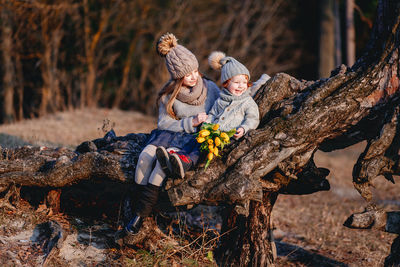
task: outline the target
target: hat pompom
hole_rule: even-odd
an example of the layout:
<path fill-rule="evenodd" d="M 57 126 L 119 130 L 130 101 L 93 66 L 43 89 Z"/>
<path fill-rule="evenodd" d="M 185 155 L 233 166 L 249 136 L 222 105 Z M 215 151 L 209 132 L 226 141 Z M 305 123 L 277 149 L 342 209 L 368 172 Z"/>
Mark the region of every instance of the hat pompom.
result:
<path fill-rule="evenodd" d="M 157 49 L 158 53 L 162 56 L 166 56 L 170 51 L 173 48 L 177 46 L 177 41 L 178 41 L 174 34 L 170 33 L 165 33 L 167 34 L 162 35 L 159 40 L 157 44 Z"/>
<path fill-rule="evenodd" d="M 211 68 L 215 70 L 220 70 L 222 68 L 221 59 L 222 59 L 226 56 L 225 53 L 224 53 L 220 51 L 213 51 L 208 58 L 208 61 Z"/>

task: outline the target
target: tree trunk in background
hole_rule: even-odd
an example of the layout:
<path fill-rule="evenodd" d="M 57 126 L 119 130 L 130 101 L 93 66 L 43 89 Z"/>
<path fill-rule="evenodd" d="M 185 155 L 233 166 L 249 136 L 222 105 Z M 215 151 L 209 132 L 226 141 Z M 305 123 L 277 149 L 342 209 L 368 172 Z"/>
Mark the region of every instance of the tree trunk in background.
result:
<path fill-rule="evenodd" d="M 58 26 L 52 31 L 49 30 L 49 18 L 50 14 L 44 17 L 42 23 L 42 31 L 43 39 L 46 40 L 45 42 L 41 66 L 41 72 L 43 80 L 43 84 L 41 101 L 39 109 L 39 114 L 40 116 L 44 115 L 48 112 L 54 112 L 65 108 L 61 95 L 60 90 L 60 86 L 59 71 L 57 65 L 60 46 L 61 41 L 63 36 L 63 32 L 61 27 L 63 19 L 63 14 L 60 14 L 56 17 L 59 17 L 61 21 Z"/>
<path fill-rule="evenodd" d="M 340 21 L 340 12 L 339 10 L 340 0 L 334 0 L 334 7 L 335 27 L 335 66 L 338 66 L 342 64 L 342 49 L 341 45 L 342 43 Z"/>
<path fill-rule="evenodd" d="M 97 78 L 99 70 L 98 61 L 99 55 L 98 46 L 101 40 L 103 33 L 108 25 L 111 12 L 111 10 L 102 9 L 98 28 L 96 32 L 92 33 L 90 21 L 89 16 L 89 4 L 87 0 L 85 0 L 83 4 L 84 6 L 84 30 L 85 56 L 87 71 L 85 74 L 85 84 L 86 88 L 80 90 L 84 90 L 81 95 L 81 107 L 84 106 L 92 107 L 96 106 L 100 93 L 97 89 Z"/>
<path fill-rule="evenodd" d="M 90 72 L 90 57 L 88 56 L 90 49 L 90 42 L 89 38 L 90 36 L 91 30 L 90 26 L 88 1 L 84 0 L 83 3 L 83 7 L 84 13 L 83 17 L 84 37 L 85 54 L 86 58 L 83 60 L 86 60 L 87 68 L 87 72 L 91 73 Z M 80 86 L 80 107 L 83 108 L 87 105 L 87 100 L 88 102 L 87 95 L 89 94 L 88 89 L 89 91 L 89 81 L 90 79 L 88 78 L 89 74 L 82 74 L 82 80 Z"/>
<path fill-rule="evenodd" d="M 4 7 L 1 11 L 2 31 L 2 46 L 1 44 L 3 59 L 3 64 L 4 72 L 3 81 L 4 85 L 2 94 L 3 100 L 3 114 L 4 122 L 7 123 L 13 122 L 15 119 L 15 115 L 13 102 L 15 79 L 15 72 L 12 60 L 12 51 L 13 47 L 12 32 L 11 21 L 9 15 L 9 11 Z"/>
<path fill-rule="evenodd" d="M 17 82 L 18 80 L 17 88 L 17 92 L 18 98 L 16 110 L 16 116 L 17 120 L 21 120 L 24 119 L 24 110 L 23 106 L 24 90 L 24 82 L 23 69 L 20 56 L 18 53 L 15 58 L 16 72 Z"/>
<path fill-rule="evenodd" d="M 355 53 L 355 38 L 354 17 L 354 0 L 346 0 L 346 63 L 348 66 L 352 66 L 354 64 L 356 56 Z"/>
<path fill-rule="evenodd" d="M 329 77 L 331 72 L 335 66 L 335 27 L 334 4 L 334 0 L 321 0 L 320 3 L 320 29 L 319 52 L 319 77 Z"/>

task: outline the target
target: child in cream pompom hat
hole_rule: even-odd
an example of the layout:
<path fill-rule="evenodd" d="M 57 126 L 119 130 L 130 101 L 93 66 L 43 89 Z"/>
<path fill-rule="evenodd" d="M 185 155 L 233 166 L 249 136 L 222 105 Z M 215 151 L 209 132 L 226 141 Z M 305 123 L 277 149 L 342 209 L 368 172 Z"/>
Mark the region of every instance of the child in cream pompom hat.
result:
<path fill-rule="evenodd" d="M 159 92 L 157 100 L 158 108 L 158 118 L 157 129 L 153 130 L 148 138 L 144 148 L 140 154 L 136 166 L 133 187 L 131 195 L 136 202 L 130 218 L 126 218 L 125 227 L 116 233 L 115 240 L 118 244 L 124 243 L 129 244 L 130 240 L 140 231 L 144 218 L 150 216 L 157 202 L 160 188 L 167 175 L 169 156 L 177 156 L 180 149 L 189 150 L 194 144 L 190 140 L 195 140 L 193 133 L 197 132 L 197 128 L 207 117 L 207 113 L 218 98 L 220 90 L 216 84 L 202 75 L 198 70 L 199 64 L 194 54 L 182 45 L 178 44 L 178 40 L 174 34 L 166 33 L 161 36 L 156 45 L 157 52 L 165 61 L 170 78 Z M 195 160 L 198 152 L 191 157 Z M 163 157 L 160 162 L 159 154 Z M 187 144 L 191 146 L 183 146 Z"/>
<path fill-rule="evenodd" d="M 198 61 L 196 57 L 192 52 L 182 45 L 178 44 L 176 37 L 172 33 L 167 33 L 160 37 L 157 43 L 157 51 L 160 56 L 165 58 L 166 62 L 166 66 L 171 76 L 171 79 L 178 79 L 182 78 L 193 71 L 198 70 L 199 66 Z"/>

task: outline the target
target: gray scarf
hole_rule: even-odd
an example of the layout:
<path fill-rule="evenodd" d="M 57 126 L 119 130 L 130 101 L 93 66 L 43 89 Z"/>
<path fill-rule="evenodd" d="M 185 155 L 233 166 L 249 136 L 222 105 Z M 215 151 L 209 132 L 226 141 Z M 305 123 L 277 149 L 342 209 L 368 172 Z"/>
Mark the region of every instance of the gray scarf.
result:
<path fill-rule="evenodd" d="M 249 91 L 248 89 L 239 96 L 231 94 L 225 87 L 220 94 L 220 98 L 225 101 L 230 102 L 237 100 L 240 100 L 250 96 Z"/>
<path fill-rule="evenodd" d="M 178 100 L 187 104 L 192 105 L 198 106 L 203 104 L 204 103 L 207 96 L 207 88 L 204 84 L 203 80 L 200 76 L 196 84 L 196 85 L 191 88 L 188 88 L 183 86 L 177 96 Z"/>

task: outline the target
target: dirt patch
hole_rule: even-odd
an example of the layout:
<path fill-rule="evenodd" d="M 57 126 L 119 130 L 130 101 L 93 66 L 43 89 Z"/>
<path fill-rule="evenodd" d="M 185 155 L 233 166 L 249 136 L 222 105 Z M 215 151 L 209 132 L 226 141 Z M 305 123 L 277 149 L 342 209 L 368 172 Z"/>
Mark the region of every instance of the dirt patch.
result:
<path fill-rule="evenodd" d="M 362 212 L 366 204 L 354 188 L 352 184 L 352 168 L 358 157 L 365 147 L 365 143 L 361 143 L 346 149 L 329 153 L 317 152 L 315 156 L 316 166 L 329 168 L 331 172 L 328 178 L 331 185 L 330 191 L 301 196 L 289 195 L 280 195 L 273 210 L 273 221 L 276 227 L 275 236 L 280 245 L 277 246 L 279 255 L 278 266 L 383 266 L 384 261 L 390 252 L 390 247 L 396 235 L 374 230 L 364 230 L 350 229 L 343 226 L 344 221 L 353 213 Z M 382 177 L 378 177 L 375 181 L 374 198 L 385 210 L 400 210 L 399 199 L 400 184 L 393 185 Z"/>

